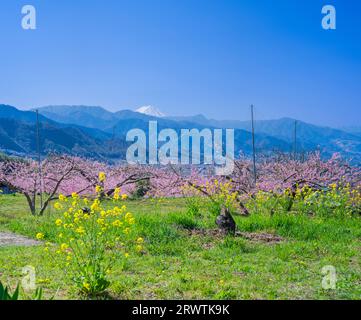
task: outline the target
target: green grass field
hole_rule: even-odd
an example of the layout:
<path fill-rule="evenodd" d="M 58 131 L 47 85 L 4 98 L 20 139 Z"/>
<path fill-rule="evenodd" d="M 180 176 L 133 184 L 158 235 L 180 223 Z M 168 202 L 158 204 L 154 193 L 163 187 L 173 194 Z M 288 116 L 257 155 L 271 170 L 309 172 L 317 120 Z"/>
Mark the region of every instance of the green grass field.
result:
<path fill-rule="evenodd" d="M 361 218 L 322 218 L 318 216 L 307 216 L 296 213 L 267 215 L 251 213 L 249 217 L 235 216 L 239 232 L 266 233 L 281 236 L 283 241 L 276 243 L 266 243 L 258 240 L 241 237 L 223 237 L 215 233 L 215 216 L 204 212 L 198 217 L 188 215 L 184 199 L 165 199 L 160 202 L 156 200 L 127 201 L 126 205 L 136 218 L 136 233 L 145 239 L 145 255 L 131 254 L 125 263 L 120 261 L 110 276 L 112 283 L 105 298 L 126 299 L 361 299 Z M 36 267 L 37 285 L 44 288 L 45 298 L 66 299 L 79 298 L 69 279 L 63 277 L 63 273 L 52 260 L 46 259 L 42 246 L 33 247 L 0 247 L 0 282 L 14 287 L 22 279 L 22 267 L 29 265 Z M 35 234 L 40 231 L 46 234 L 47 241 L 55 240 L 53 225 L 57 215 L 52 208 L 42 217 L 30 216 L 23 196 L 2 196 L 0 211 L 0 231 L 9 231 L 35 238 Z M 321 284 L 323 277 L 322 268 L 328 265 L 335 266 L 337 273 L 337 286 L 335 290 L 324 290 Z M 26 300 L 27 294 L 22 291 L 21 297 Z"/>

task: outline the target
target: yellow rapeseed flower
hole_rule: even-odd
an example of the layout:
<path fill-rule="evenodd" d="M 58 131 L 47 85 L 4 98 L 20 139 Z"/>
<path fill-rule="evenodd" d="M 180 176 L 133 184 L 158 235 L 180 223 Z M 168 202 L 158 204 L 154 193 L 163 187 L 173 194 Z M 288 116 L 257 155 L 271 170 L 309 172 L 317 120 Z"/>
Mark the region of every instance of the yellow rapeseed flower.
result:
<path fill-rule="evenodd" d="M 100 209 L 100 201 L 97 199 L 96 198 L 91 206 L 91 210 L 93 211 L 96 211 Z"/>
<path fill-rule="evenodd" d="M 61 210 L 62 209 L 62 205 L 58 202 L 57 201 L 54 205 L 54 208 L 57 210 Z"/>
<path fill-rule="evenodd" d="M 120 227 L 122 224 L 123 223 L 119 220 L 116 220 L 111 224 L 116 227 Z"/>
<path fill-rule="evenodd" d="M 90 290 L 90 284 L 87 282 L 83 282 L 83 286 L 86 290 Z"/>
<path fill-rule="evenodd" d="M 100 182 L 104 182 L 106 179 L 106 174 L 103 172 L 99 172 L 99 180 Z"/>
<path fill-rule="evenodd" d="M 84 227 L 81 226 L 79 227 L 74 231 L 81 235 L 85 234 L 85 230 Z"/>
<path fill-rule="evenodd" d="M 114 192 L 114 196 L 118 196 L 119 197 L 120 192 L 121 194 L 121 190 L 118 186 L 117 188 L 115 188 Z"/>
<path fill-rule="evenodd" d="M 42 233 L 37 233 L 36 236 L 37 239 L 40 240 L 44 238 L 44 234 Z"/>
<path fill-rule="evenodd" d="M 103 225 L 105 222 L 105 220 L 101 218 L 99 218 L 98 220 L 97 218 L 97 222 L 99 225 Z"/>
<path fill-rule="evenodd" d="M 62 224 L 62 220 L 61 219 L 57 219 L 55 222 L 55 223 L 57 226 L 61 226 Z"/>

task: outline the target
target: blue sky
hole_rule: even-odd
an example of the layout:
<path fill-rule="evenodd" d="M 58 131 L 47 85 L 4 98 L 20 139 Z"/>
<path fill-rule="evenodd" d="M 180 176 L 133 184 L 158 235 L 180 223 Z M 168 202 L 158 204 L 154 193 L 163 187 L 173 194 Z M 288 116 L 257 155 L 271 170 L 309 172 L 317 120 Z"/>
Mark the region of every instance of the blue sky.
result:
<path fill-rule="evenodd" d="M 0 5 L 0 102 L 24 108 L 55 104 L 72 104 L 101 105 L 111 110 L 134 109 L 143 105 L 154 105 L 168 115 L 190 115 L 202 113 L 216 119 L 249 119 L 249 104 L 255 104 L 257 119 L 268 119 L 288 116 L 318 124 L 336 126 L 359 125 L 361 117 L 361 28 L 360 20 L 361 1 L 355 0 L 110 0 L 60 0 L 1 0 Z M 37 8 L 37 31 L 21 29 L 21 6 L 30 3 Z M 326 4 L 333 4 L 337 11 L 337 30 L 326 31 L 321 28 L 321 7 Z"/>

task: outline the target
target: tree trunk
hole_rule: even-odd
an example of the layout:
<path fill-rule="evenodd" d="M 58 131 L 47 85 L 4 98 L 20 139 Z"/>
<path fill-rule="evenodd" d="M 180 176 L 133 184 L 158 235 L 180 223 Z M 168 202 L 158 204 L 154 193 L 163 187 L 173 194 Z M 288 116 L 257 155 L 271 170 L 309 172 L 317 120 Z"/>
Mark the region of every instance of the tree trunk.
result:
<path fill-rule="evenodd" d="M 230 213 L 229 209 L 225 208 L 222 208 L 221 214 L 216 218 L 216 223 L 223 234 L 235 235 L 236 228 L 236 224 L 231 214 Z"/>
<path fill-rule="evenodd" d="M 36 214 L 36 210 L 35 203 L 32 199 L 29 194 L 25 193 L 24 194 L 25 198 L 26 197 L 30 210 L 32 215 L 35 216 Z"/>

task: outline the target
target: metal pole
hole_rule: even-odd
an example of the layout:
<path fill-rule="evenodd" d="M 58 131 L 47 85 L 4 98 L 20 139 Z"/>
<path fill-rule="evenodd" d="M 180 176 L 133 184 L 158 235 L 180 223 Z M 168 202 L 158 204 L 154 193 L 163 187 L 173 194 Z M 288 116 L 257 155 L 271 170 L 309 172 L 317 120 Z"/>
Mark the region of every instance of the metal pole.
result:
<path fill-rule="evenodd" d="M 111 152 L 114 152 L 115 148 L 115 133 L 116 125 L 114 125 L 112 131 L 112 137 L 111 148 Z"/>
<path fill-rule="evenodd" d="M 295 120 L 294 127 L 294 160 L 297 160 L 297 120 Z"/>
<path fill-rule="evenodd" d="M 39 175 L 40 199 L 40 210 L 43 206 L 43 199 L 42 176 L 41 158 L 40 147 L 40 136 L 39 117 L 39 113 L 37 108 L 36 113 L 36 126 L 37 130 L 36 131 L 37 144 L 38 162 Z"/>
<path fill-rule="evenodd" d="M 254 107 L 255 106 L 251 105 L 251 113 L 252 131 L 252 140 L 253 158 L 253 166 L 254 180 L 255 185 L 257 181 L 256 172 L 256 159 L 255 142 L 255 137 L 254 120 Z"/>

